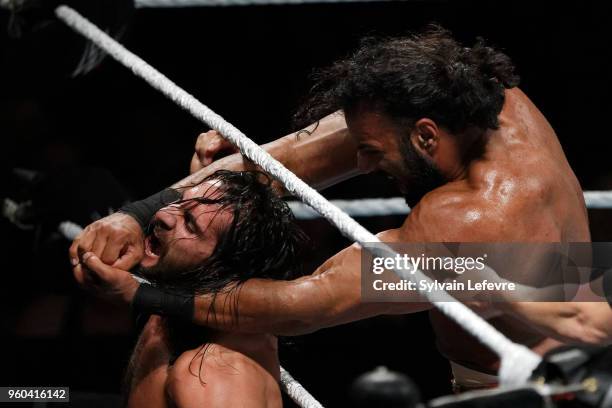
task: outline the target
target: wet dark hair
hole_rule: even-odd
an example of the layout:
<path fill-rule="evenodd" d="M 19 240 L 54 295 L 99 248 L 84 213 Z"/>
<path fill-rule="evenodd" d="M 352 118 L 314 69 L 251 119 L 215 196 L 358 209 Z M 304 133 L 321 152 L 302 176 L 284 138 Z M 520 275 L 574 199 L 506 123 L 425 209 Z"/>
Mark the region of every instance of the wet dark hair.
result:
<path fill-rule="evenodd" d="M 212 254 L 198 265 L 182 270 L 175 270 L 153 283 L 165 290 L 181 294 L 214 294 L 224 290 L 233 290 L 240 284 L 251 278 L 260 278 L 282 280 L 293 279 L 301 274 L 301 255 L 306 242 L 306 236 L 296 223 L 292 212 L 285 201 L 272 189 L 270 177 L 264 173 L 255 171 L 236 172 L 224 170 L 219 170 L 201 181 L 215 183 L 211 188 L 215 193 L 179 202 L 182 203 L 190 201 L 202 204 L 218 206 L 215 216 L 224 211 L 228 211 L 232 216 L 231 223 L 220 231 L 217 243 Z"/>
<path fill-rule="evenodd" d="M 384 39 L 376 38 L 365 38 L 354 54 L 314 74 L 315 84 L 307 101 L 296 115 L 296 123 L 300 126 L 305 126 L 337 110 L 349 111 L 364 103 L 402 122 L 413 123 L 420 118 L 427 117 L 446 127 L 452 132 L 459 132 L 470 126 L 495 129 L 499 126 L 497 117 L 504 104 L 504 90 L 518 85 L 519 80 L 509 57 L 489 46 L 480 37 L 472 47 L 464 47 L 451 36 L 450 32 L 432 24 L 425 32 L 401 38 Z"/>
<path fill-rule="evenodd" d="M 156 278 L 151 278 L 153 284 L 166 291 L 189 296 L 194 295 L 228 293 L 230 301 L 224 305 L 238 319 L 236 303 L 239 296 L 241 284 L 252 278 L 283 280 L 293 279 L 301 275 L 303 255 L 309 247 L 307 237 L 295 222 L 294 215 L 287 204 L 272 188 L 270 177 L 264 173 L 255 171 L 236 172 L 220 170 L 205 178 L 202 182 L 220 182 L 211 186 L 211 194 L 204 193 L 202 197 L 179 201 L 179 203 L 192 202 L 216 205 L 215 216 L 227 210 L 232 214 L 231 223 L 219 233 L 218 240 L 212 254 L 199 264 L 187 269 L 177 269 Z M 185 350 L 201 346 L 193 362 L 207 351 L 210 332 L 208 328 L 173 319 L 165 319 L 172 352 L 171 363 Z M 202 360 L 198 372 L 189 370 L 203 382 L 201 370 Z M 208 317 L 215 320 L 215 310 L 212 305 Z"/>
<path fill-rule="evenodd" d="M 211 194 L 204 193 L 204 197 L 182 200 L 177 203 L 193 202 L 216 205 L 215 216 L 227 210 L 232 214 L 231 223 L 219 233 L 218 240 L 212 255 L 194 267 L 174 270 L 167 274 L 150 277 L 152 284 L 168 292 L 187 295 L 230 293 L 230 304 L 225 305 L 235 312 L 241 284 L 251 278 L 286 280 L 296 278 L 302 274 L 302 261 L 305 250 L 309 248 L 307 237 L 297 225 L 291 210 L 272 188 L 272 180 L 265 173 L 253 171 L 237 172 L 220 170 L 205 178 L 201 183 L 212 182 Z M 165 318 L 164 323 L 167 330 L 171 355 L 171 364 L 186 350 L 201 347 L 191 362 L 200 359 L 198 371 L 189 366 L 190 372 L 204 384 L 202 368 L 203 357 L 209 346 L 210 329 L 175 319 Z M 125 399 L 129 396 L 134 367 L 131 362 L 124 378 Z M 216 318 L 211 306 L 209 317 Z"/>

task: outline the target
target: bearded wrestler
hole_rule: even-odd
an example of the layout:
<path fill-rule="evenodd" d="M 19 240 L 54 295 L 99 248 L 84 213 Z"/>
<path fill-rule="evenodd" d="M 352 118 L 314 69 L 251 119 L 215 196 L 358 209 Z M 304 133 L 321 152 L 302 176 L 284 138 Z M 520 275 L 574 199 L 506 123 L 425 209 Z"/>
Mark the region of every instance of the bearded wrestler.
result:
<path fill-rule="evenodd" d="M 381 171 L 394 178 L 412 210 L 400 227 L 377 234 L 384 242 L 590 242 L 588 219 L 581 187 L 549 122 L 519 87 L 510 58 L 480 41 L 471 47 L 463 47 L 444 30 L 434 29 L 418 36 L 380 41 L 365 41 L 353 55 L 320 73 L 311 98 L 303 111 L 308 119 L 325 117 L 303 131 L 277 140 L 263 147 L 307 183 L 321 189 L 358 174 Z M 499 358 L 425 301 L 386 304 L 361 302 L 360 279 L 361 248 L 353 244 L 328 260 L 309 276 L 291 281 L 248 280 L 237 303 L 241 318 L 238 330 L 296 335 L 381 314 L 402 314 L 428 310 L 440 352 L 451 362 L 457 390 L 495 385 Z M 606 303 L 573 302 L 532 304 L 513 302 L 502 305 L 490 322 L 507 337 L 542 354 L 564 342 L 605 342 L 612 338 L 612 315 Z M 213 132 L 200 136 L 192 166 L 194 174 L 174 187 L 189 183 L 218 168 L 249 169 L 251 165 L 236 154 L 214 162 L 215 155 L 228 147 L 220 136 Z M 120 219 L 135 225 L 128 215 L 118 214 L 92 225 L 113 247 L 105 262 L 130 267 L 139 256 L 117 256 L 133 248 L 123 239 L 113 239 L 124 231 L 116 225 Z M 225 329 L 230 327 L 231 315 L 223 310 L 224 297 L 197 296 L 192 320 L 199 324 Z M 77 258 L 76 248 L 92 248 L 97 240 L 91 231 L 73 244 L 72 258 Z M 136 288 L 133 284 L 120 293 L 125 301 L 132 301 Z M 206 312 L 213 304 L 217 310 L 213 320 Z"/>

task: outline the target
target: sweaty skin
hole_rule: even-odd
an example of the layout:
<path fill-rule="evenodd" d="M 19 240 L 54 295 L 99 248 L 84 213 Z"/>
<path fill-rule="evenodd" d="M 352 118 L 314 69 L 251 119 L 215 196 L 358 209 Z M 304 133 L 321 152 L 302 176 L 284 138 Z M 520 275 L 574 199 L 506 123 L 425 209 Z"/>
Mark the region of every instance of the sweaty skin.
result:
<path fill-rule="evenodd" d="M 265 150 L 309 185 L 318 190 L 331 186 L 361 173 L 357 166 L 355 141 L 348 132 L 344 118 L 337 114 L 332 114 L 303 130 L 291 134 L 261 146 Z M 191 175 L 171 186 L 178 189 L 199 183 L 202 179 L 220 169 L 237 171 L 257 169 L 257 166 L 239 154 L 235 154 L 213 162 L 211 161 L 220 148 L 221 152 L 229 150 L 228 143 L 217 131 L 211 131 L 200 135 L 196 143 L 196 150 L 190 166 Z M 288 193 L 280 183 L 275 182 L 274 187 L 282 194 Z M 328 152 L 334 152 L 333 157 Z"/>
<path fill-rule="evenodd" d="M 482 152 L 464 168 L 451 166 L 458 161 L 447 151 L 440 151 L 437 163 L 448 174 L 454 174 L 453 180 L 425 195 L 399 228 L 381 233 L 379 237 L 386 242 L 567 242 L 590 241 L 587 214 L 580 186 L 565 157 L 554 131 L 540 112 L 519 89 L 506 91 L 506 102 L 499 117 L 500 129 L 487 132 Z M 249 281 L 243 289 L 238 307 L 240 329 L 246 331 L 266 331 L 285 334 L 299 334 L 384 313 L 408 313 L 431 308 L 428 303 L 372 304 L 360 303 L 360 249 L 355 244 L 330 259 L 311 276 L 289 282 Z M 497 357 L 457 326 L 433 309 L 430 313 L 440 350 L 447 358 L 483 372 L 494 372 L 498 363 Z M 349 130 L 360 146 L 359 165 L 365 172 L 397 161 L 395 157 L 372 157 L 367 149 L 394 142 L 392 138 L 384 134 L 392 128 L 381 116 L 363 112 L 347 119 Z M 525 344 L 540 354 L 560 344 L 513 316 L 505 315 L 490 320 L 492 324 L 513 340 Z M 231 324 L 231 312 L 219 319 L 219 312 L 215 322 L 205 320 L 210 299 L 198 298 L 196 320 L 203 324 L 216 325 Z M 221 311 L 224 299 L 218 298 L 216 310 Z M 580 332 L 573 335 L 580 341 Z M 393 173 L 392 168 L 382 169 Z"/>
<path fill-rule="evenodd" d="M 182 329 L 175 333 L 175 340 L 194 345 L 201 341 L 202 345 L 189 351 L 184 345 L 178 350 L 171 348 L 167 327 L 168 322 L 153 315 L 146 324 L 131 359 L 127 377 L 127 387 L 126 404 L 131 407 L 201 407 L 234 406 L 260 408 L 281 406 L 277 341 L 275 336 L 266 334 L 240 334 L 206 330 L 204 339 L 201 331 Z M 158 282 L 171 277 L 173 272 L 189 269 L 210 257 L 218 243 L 220 235 L 232 221 L 232 213 L 217 204 L 203 204 L 193 200 L 201 197 L 212 200 L 222 194 L 220 181 L 208 181 L 187 189 L 183 193 L 181 201 L 162 208 L 153 217 L 151 230 L 144 240 L 144 254 L 140 263 L 142 276 Z M 93 269 L 97 269 L 95 263 L 101 261 L 90 254 L 83 256 L 83 262 Z M 172 356 L 176 353 L 176 362 Z"/>
<path fill-rule="evenodd" d="M 333 114 L 324 118 L 304 131 L 296 132 L 262 146 L 270 154 L 314 188 L 321 189 L 340 182 L 361 173 L 357 167 L 356 152 L 356 144 L 349 134 L 344 119 L 341 115 Z M 81 268 L 81 259 L 85 253 L 91 252 L 105 264 L 124 271 L 130 270 L 142 260 L 144 235 L 140 225 L 130 216 L 119 211 L 89 225 L 83 231 L 73 242 L 69 250 L 69 255 L 75 278 L 81 285 L 104 293 L 107 298 L 123 303 L 130 303 L 138 285 L 127 273 L 118 273 L 112 276 L 97 276 L 106 284 L 101 288 L 92 281 L 92 277 Z M 190 167 L 194 173 L 171 186 L 180 190 L 189 188 L 221 169 L 237 171 L 253 170 L 258 167 L 237 153 L 213 162 L 205 167 L 193 160 Z M 202 162 L 208 165 L 216 152 L 215 148 L 223 149 L 226 144 L 217 132 L 211 131 L 199 136 L 196 148 Z M 280 194 L 287 194 L 283 186 L 276 182 L 273 185 Z M 334 151 L 333 158 L 326 154 L 320 153 Z"/>
<path fill-rule="evenodd" d="M 500 129 L 486 132 L 483 145 L 476 145 L 472 157 L 458 157 L 453 140 L 442 130 L 438 149 L 426 140 L 413 140 L 419 150 L 433 152 L 436 163 L 451 181 L 425 195 L 399 228 L 379 233 L 381 240 L 389 242 L 558 242 L 590 241 L 586 210 L 580 186 L 567 161 L 554 131 L 540 112 L 520 89 L 506 90 L 506 102 L 499 117 Z M 251 280 L 242 287 L 238 309 L 240 331 L 295 335 L 376 315 L 409 313 L 432 308 L 427 302 L 395 303 L 360 303 L 360 248 L 354 244 L 328 260 L 310 276 L 290 282 Z M 340 115 L 328 116 L 311 136 L 303 135 L 297 140 L 293 134 L 266 145 L 269 152 L 298 175 L 320 188 L 356 174 L 376 169 L 397 173 L 398 150 L 396 139 L 387 136 L 395 131 L 382 115 L 361 111 L 359 115 L 347 115 L 348 128 Z M 540 354 L 559 344 L 548 336 L 564 341 L 597 342 L 612 339 L 612 313 L 605 303 L 510 303 L 502 305 L 505 315 L 490 320 L 498 329 L 514 340 L 527 345 Z M 431 317 L 441 351 L 450 359 L 480 371 L 494 372 L 498 360 L 470 336 L 436 311 L 431 311 Z M 215 303 L 216 317 L 208 320 L 211 298 L 196 297 L 195 322 L 226 330 L 236 329 L 235 310 L 229 308 L 224 297 L 218 296 Z M 236 154 L 214 162 L 181 182 L 177 186 L 198 180 L 220 168 L 239 170 L 250 164 Z M 76 260 L 79 251 L 91 250 L 96 240 L 89 233 L 73 245 L 70 256 Z M 108 220 L 102 220 L 97 234 L 112 244 L 112 235 L 119 230 Z M 119 289 L 122 298 L 129 301 L 133 295 L 133 291 Z M 423 126 L 433 128 L 431 121 L 423 119 Z M 126 226 L 134 222 L 125 218 Z M 121 276 L 117 269 L 112 277 Z"/>
<path fill-rule="evenodd" d="M 172 364 L 169 341 L 163 319 L 157 316 L 151 316 L 145 326 L 132 355 L 126 381 L 127 389 L 126 401 L 129 408 L 145 407 L 149 408 L 227 407 L 268 408 L 282 407 L 282 400 L 278 384 L 279 376 L 279 367 L 276 337 L 267 335 L 256 335 L 236 336 L 228 334 L 217 334 L 213 341 L 192 350 L 185 351 Z"/>

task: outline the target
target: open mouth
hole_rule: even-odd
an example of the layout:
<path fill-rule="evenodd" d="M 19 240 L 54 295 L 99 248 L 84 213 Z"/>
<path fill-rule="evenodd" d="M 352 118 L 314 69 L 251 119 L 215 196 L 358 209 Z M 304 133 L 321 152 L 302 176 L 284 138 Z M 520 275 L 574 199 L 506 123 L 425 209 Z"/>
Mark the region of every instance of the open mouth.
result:
<path fill-rule="evenodd" d="M 158 258 L 161 254 L 161 243 L 159 239 L 155 234 L 155 231 L 146 237 L 145 244 L 145 251 L 147 255 L 151 257 Z"/>

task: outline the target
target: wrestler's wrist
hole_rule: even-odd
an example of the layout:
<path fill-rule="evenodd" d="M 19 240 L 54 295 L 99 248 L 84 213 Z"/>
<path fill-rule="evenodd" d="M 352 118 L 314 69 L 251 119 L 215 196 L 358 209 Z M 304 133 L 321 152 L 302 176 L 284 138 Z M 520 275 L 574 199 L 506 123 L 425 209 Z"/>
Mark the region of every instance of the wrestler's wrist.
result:
<path fill-rule="evenodd" d="M 181 320 L 191 322 L 194 314 L 194 296 L 190 295 L 181 295 L 169 293 L 146 283 L 141 283 L 135 289 L 130 302 L 132 308 L 134 312 L 143 314 L 164 316 L 173 318 L 177 318 Z"/>
<path fill-rule="evenodd" d="M 181 197 L 181 193 L 173 188 L 167 188 L 142 200 L 136 201 L 125 205 L 119 209 L 119 212 L 130 216 L 137 221 L 140 226 L 143 230 L 147 227 L 150 221 L 158 210 L 180 199 Z"/>
<path fill-rule="evenodd" d="M 130 281 L 126 282 L 121 291 L 121 297 L 122 301 L 126 304 L 131 305 L 133 301 L 137 291 L 140 285 L 141 284 L 130 276 Z"/>

